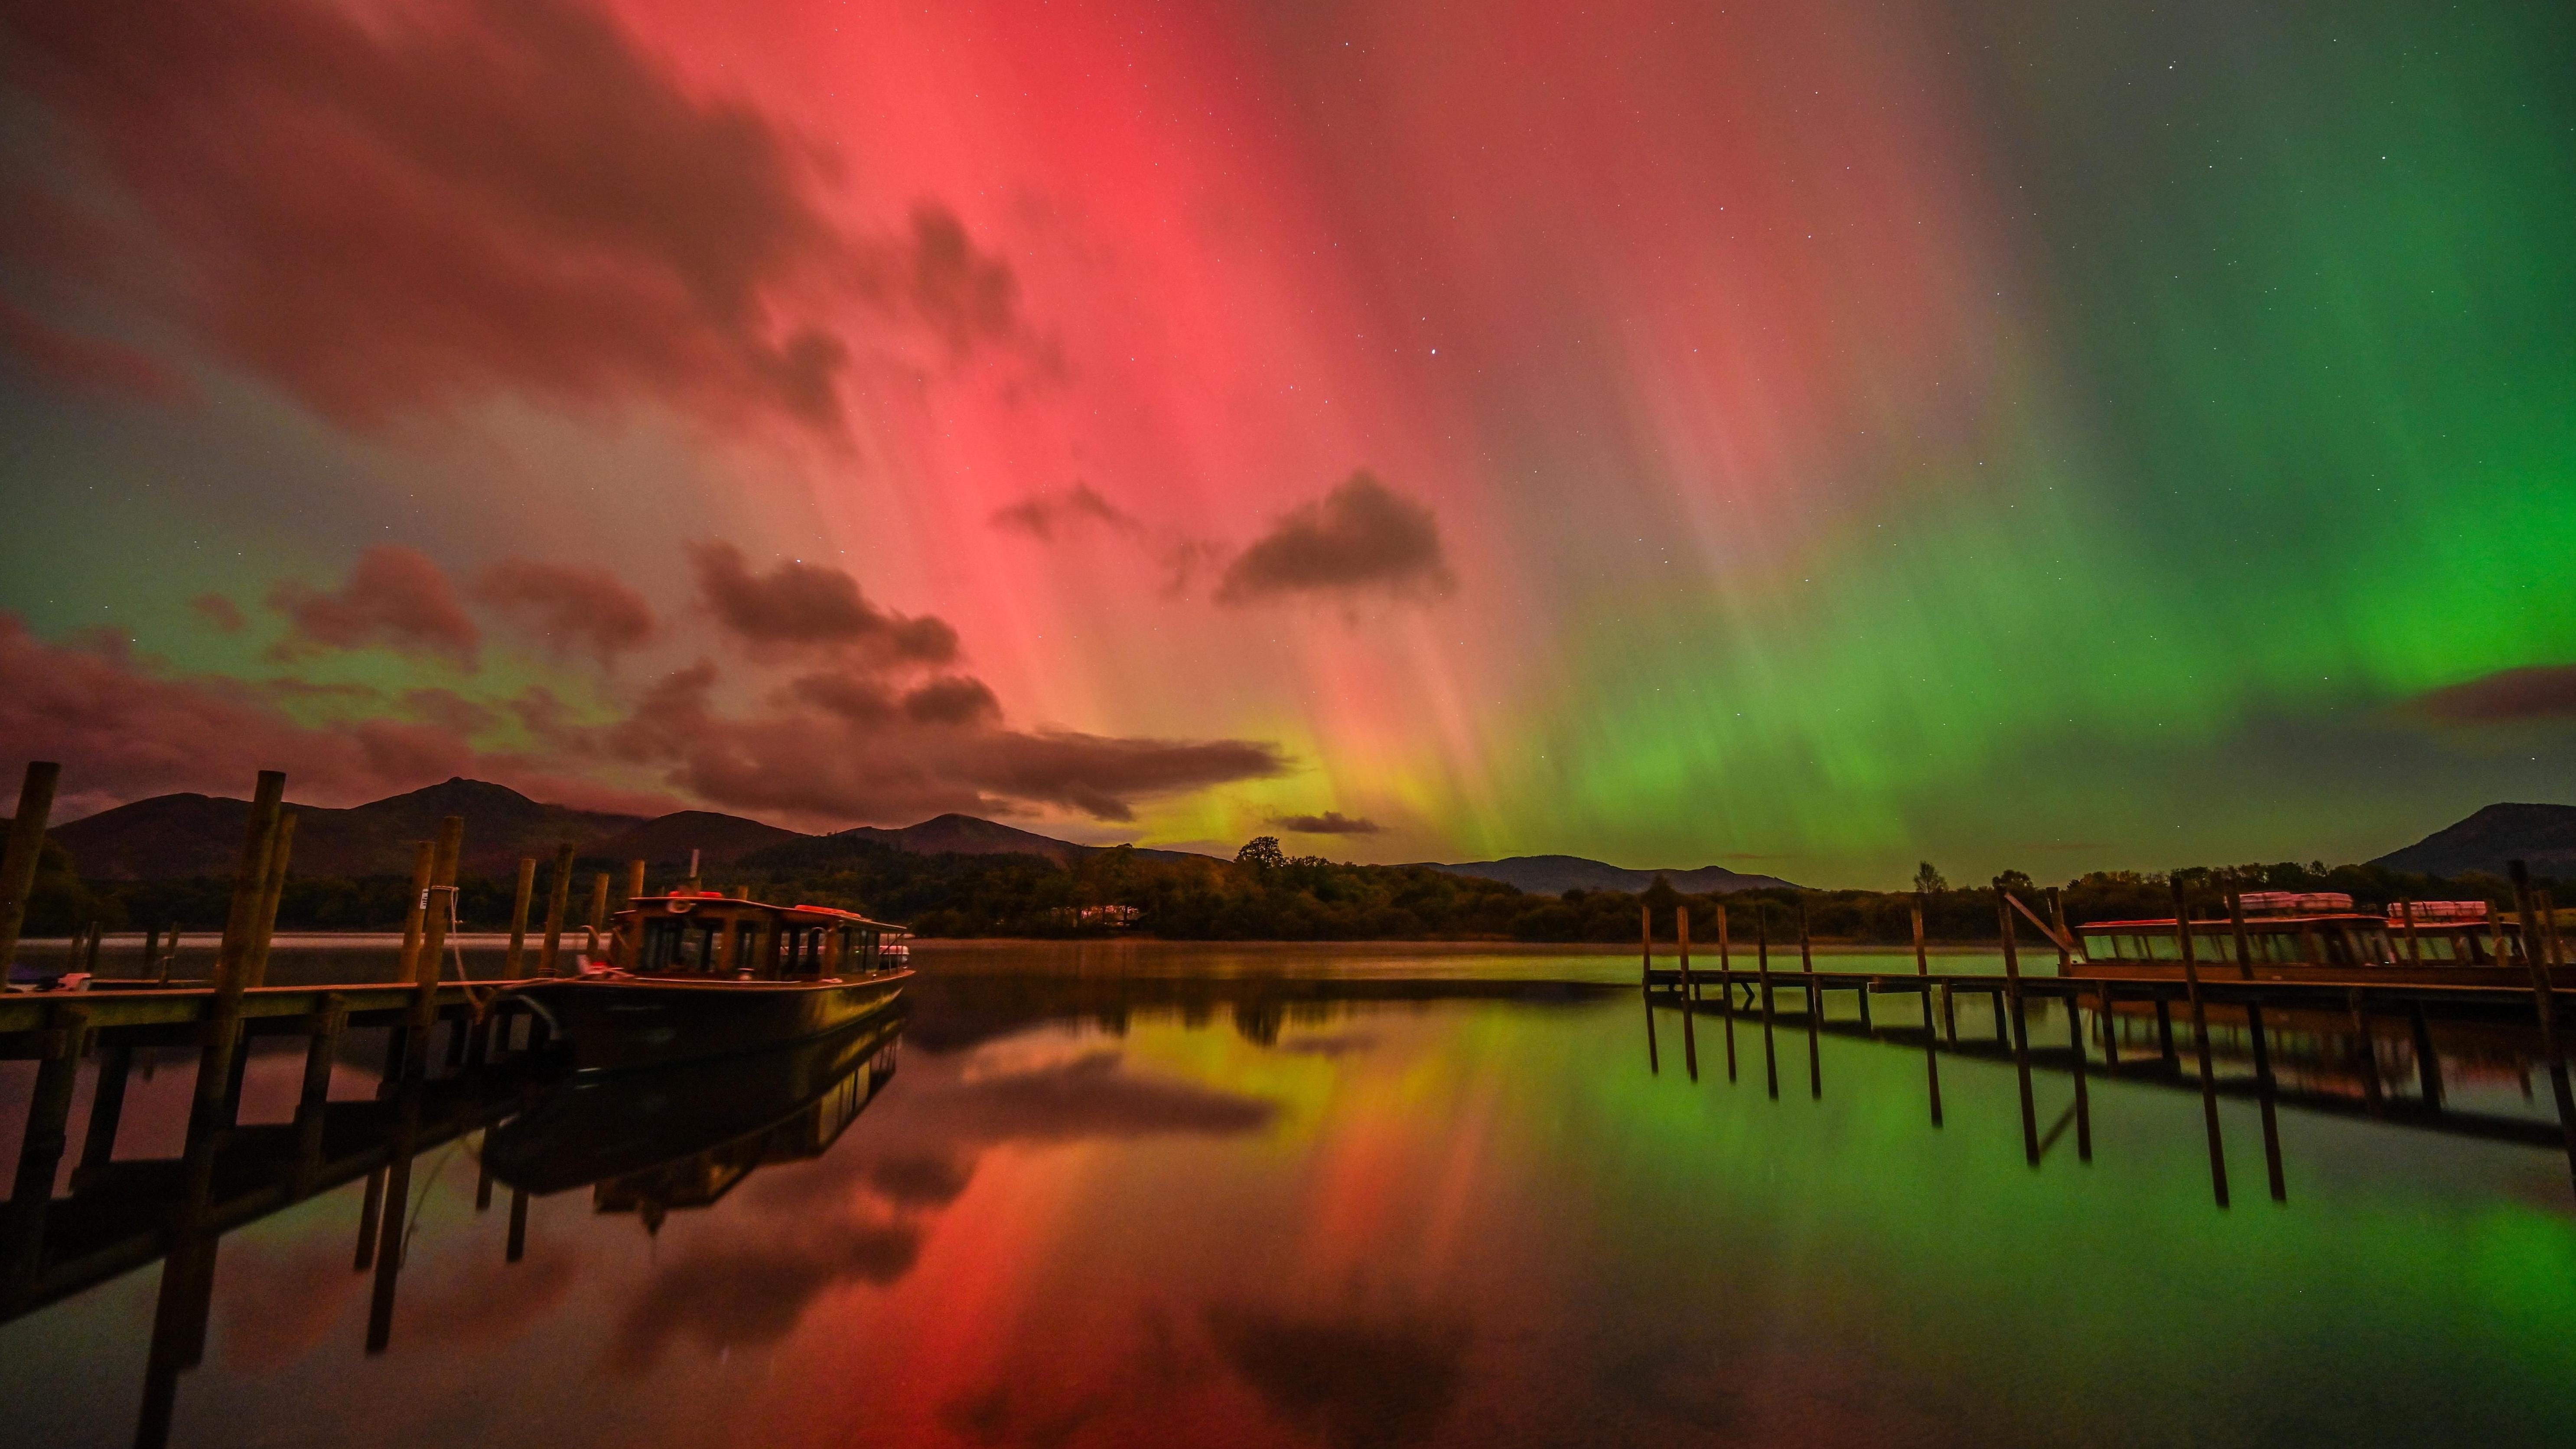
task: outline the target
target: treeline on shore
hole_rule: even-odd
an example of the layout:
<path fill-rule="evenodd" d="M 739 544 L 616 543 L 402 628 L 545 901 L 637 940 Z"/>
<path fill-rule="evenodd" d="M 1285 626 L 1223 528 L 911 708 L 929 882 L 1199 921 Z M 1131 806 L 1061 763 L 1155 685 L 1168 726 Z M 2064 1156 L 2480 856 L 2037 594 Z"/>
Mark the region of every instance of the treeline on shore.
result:
<path fill-rule="evenodd" d="M 782 844 L 705 873 L 704 886 L 776 902 L 832 905 L 907 924 L 924 937 L 1071 937 L 1135 934 L 1191 940 L 1302 940 L 1431 939 L 1621 943 L 1638 939 L 1640 904 L 1653 908 L 1658 939 L 1671 939 L 1675 906 L 1688 907 L 1694 941 L 1713 944 L 1722 907 L 1739 943 L 1766 928 L 1774 941 L 1795 940 L 1801 910 L 1817 941 L 1893 944 L 1911 941 L 1911 908 L 1922 902 L 1929 939 L 1954 944 L 1997 940 L 1995 887 L 1953 888 L 1926 865 L 1918 891 L 1762 889 L 1719 895 L 1682 895 L 1660 879 L 1643 892 L 1580 891 L 1549 895 L 1421 867 L 1357 865 L 1285 856 L 1268 837 L 1249 843 L 1236 861 L 1151 859 L 1121 846 L 1062 863 L 1034 855 L 929 855 L 826 837 Z M 2207 907 L 2227 890 L 2345 891 L 2368 907 L 2400 899 L 2508 899 L 2510 887 L 2495 877 L 2434 878 L 2366 866 L 2284 863 L 2147 872 L 2095 872 L 2063 884 L 2062 903 L 2071 922 L 2171 916 L 2171 878 Z M 94 924 L 108 930 L 220 930 L 232 884 L 223 878 L 83 884 L 69 859 L 49 843 L 26 925 L 30 935 L 62 934 Z M 408 883 L 397 877 L 341 879 L 289 875 L 279 902 L 280 930 L 375 931 L 400 928 Z M 467 930 L 507 929 L 514 883 L 503 877 L 462 880 L 459 909 Z M 624 880 L 624 861 L 578 862 L 573 910 L 583 910 L 594 871 Z M 2046 888 L 2012 871 L 2003 880 L 2036 909 Z M 675 867 L 649 873 L 649 891 L 680 885 Z"/>

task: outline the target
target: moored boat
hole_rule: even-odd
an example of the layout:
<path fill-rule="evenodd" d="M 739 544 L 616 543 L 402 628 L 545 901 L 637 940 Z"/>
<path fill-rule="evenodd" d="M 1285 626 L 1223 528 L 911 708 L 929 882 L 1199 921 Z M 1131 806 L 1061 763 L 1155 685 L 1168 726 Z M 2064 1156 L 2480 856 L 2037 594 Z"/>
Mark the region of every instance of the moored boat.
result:
<path fill-rule="evenodd" d="M 639 897 L 615 916 L 607 961 L 585 960 L 578 976 L 530 982 L 511 989 L 543 1014 L 579 1072 L 617 1071 L 770 1047 L 825 1035 L 887 1011 L 912 973 L 889 948 L 898 945 L 905 928 L 827 906 L 777 905 L 703 891 L 677 891 L 665 896 Z"/>
<path fill-rule="evenodd" d="M 2094 921 L 2072 928 L 2070 975 L 2089 978 L 2158 980 L 2182 978 L 2185 937 L 2198 972 L 2208 977 L 2282 982 L 2527 987 L 2532 979 L 2519 922 L 2480 901 L 2399 902 L 2380 912 L 2357 910 L 2349 894 L 2330 892 L 2244 893 L 2236 914 L 2185 920 L 2174 918 Z M 2556 930 L 2546 928 L 2533 943 L 2559 985 L 2576 985 L 2576 971 L 2564 965 Z"/>

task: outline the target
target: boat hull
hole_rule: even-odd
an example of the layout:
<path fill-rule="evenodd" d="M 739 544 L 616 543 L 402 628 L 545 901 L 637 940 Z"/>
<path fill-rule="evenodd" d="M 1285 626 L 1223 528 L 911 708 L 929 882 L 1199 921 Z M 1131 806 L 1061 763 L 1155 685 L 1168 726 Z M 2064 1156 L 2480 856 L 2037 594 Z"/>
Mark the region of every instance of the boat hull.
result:
<path fill-rule="evenodd" d="M 803 982 L 692 980 L 606 976 L 539 982 L 518 992 L 543 1011 L 575 1070 L 586 1073 L 627 1071 L 775 1047 L 823 1036 L 891 1010 L 912 973 L 898 970 L 858 979 Z"/>

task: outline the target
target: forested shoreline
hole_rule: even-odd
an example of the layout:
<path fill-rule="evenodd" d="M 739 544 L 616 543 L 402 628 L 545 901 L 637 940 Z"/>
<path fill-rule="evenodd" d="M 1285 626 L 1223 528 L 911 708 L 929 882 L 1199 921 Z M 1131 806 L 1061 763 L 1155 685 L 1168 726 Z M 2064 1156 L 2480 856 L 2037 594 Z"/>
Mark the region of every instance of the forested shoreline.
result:
<path fill-rule="evenodd" d="M 1891 944 L 1910 942 L 1912 908 L 1921 902 L 1929 939 L 1952 944 L 1997 940 L 1995 886 L 1954 887 L 1926 865 L 1918 891 L 1768 889 L 1686 896 L 1659 879 L 1643 892 L 1570 890 L 1553 896 L 1418 866 L 1359 865 L 1284 855 L 1268 837 L 1249 843 L 1237 860 L 1148 858 L 1122 846 L 1061 863 L 1038 855 L 927 854 L 827 837 L 779 845 L 703 874 L 705 888 L 864 911 L 931 937 L 1093 938 L 1127 934 L 1190 940 L 1468 940 L 1621 943 L 1637 939 L 1641 904 L 1653 910 L 1658 938 L 1670 939 L 1676 906 L 1688 907 L 1694 939 L 1713 943 L 1723 907 L 1733 937 L 1794 940 L 1801 911 L 1816 941 Z M 2207 908 L 2228 890 L 2346 891 L 2367 908 L 2400 899 L 2507 899 L 2510 887 L 2492 876 L 2416 876 L 2376 866 L 2286 862 L 2148 872 L 2099 872 L 2052 884 L 2009 871 L 2003 882 L 2033 905 L 2054 884 L 2072 922 L 2171 916 L 2171 879 Z M 220 930 L 232 883 L 227 878 L 83 883 L 71 858 L 49 846 L 29 915 L 29 934 L 60 934 L 95 924 L 107 930 Z M 397 876 L 348 879 L 289 875 L 279 907 L 280 930 L 394 930 L 402 924 L 408 883 Z M 513 885 L 508 878 L 469 877 L 460 882 L 460 913 L 468 930 L 506 929 Z M 578 861 L 576 901 L 599 870 L 623 880 L 625 861 Z M 671 866 L 648 872 L 648 890 L 672 889 L 683 872 Z"/>

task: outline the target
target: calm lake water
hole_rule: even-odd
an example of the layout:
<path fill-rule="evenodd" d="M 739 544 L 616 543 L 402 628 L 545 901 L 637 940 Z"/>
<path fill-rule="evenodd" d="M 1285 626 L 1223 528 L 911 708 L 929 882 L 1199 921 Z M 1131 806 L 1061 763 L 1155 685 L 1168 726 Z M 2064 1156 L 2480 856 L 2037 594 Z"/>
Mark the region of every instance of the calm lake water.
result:
<path fill-rule="evenodd" d="M 398 1276 L 355 1268 L 368 1187 L 356 1179 L 226 1228 L 216 1247 L 196 1363 L 154 1330 L 165 1267 L 148 1254 L 0 1327 L 0 1394 L 16 1444 L 131 1444 L 149 1383 L 173 1383 L 172 1444 L 1227 1445 L 1602 1444 L 2532 1445 L 2576 1443 L 2576 1196 L 2510 1034 L 2444 1034 L 2441 1119 L 2410 1110 L 2419 1080 L 2403 1027 L 2374 1048 L 2387 1118 L 2363 1111 L 2348 1041 L 2291 1022 L 2276 1042 L 2286 1203 L 2268 1201 L 2257 1104 L 2233 1095 L 2221 1107 L 2235 1205 L 2214 1206 L 2197 1087 L 2158 1077 L 2152 1017 L 2123 1022 L 2131 1072 L 2090 1082 L 2091 1163 L 2079 1160 L 2066 1071 L 2036 1074 L 2043 1163 L 2025 1165 L 2013 1066 L 1976 1045 L 1991 1032 L 1983 1003 L 1961 1009 L 1962 1053 L 1939 1059 L 1944 1125 L 1930 1123 L 1920 1038 L 1867 1039 L 1838 1001 L 1811 1098 L 1804 1026 L 1778 1032 L 1779 1098 L 1767 1092 L 1759 1021 L 1738 1018 L 1732 1083 L 1718 1016 L 1644 1012 L 1630 956 L 1387 949 L 930 947 L 901 1033 L 591 1092 L 511 1097 L 416 1158 Z M 178 1152 L 190 1068 L 175 1050 L 134 1081 L 116 1154 L 122 1164 Z M 301 1047 L 253 1057 L 244 1121 L 291 1117 Z M 335 1099 L 371 1099 L 381 1042 L 355 1033 L 337 1072 Z M 0 1074 L 0 1161 L 13 1160 L 30 1077 L 20 1062 Z M 378 1285 L 391 1287 L 383 1352 L 366 1349 Z M 534 1186 L 512 1262 L 512 1179 Z M 2034 1015 L 2032 1041 L 2062 1048 L 2063 1018 Z M 1888 998 L 1878 1024 L 1914 1025 L 1912 1002 Z M 485 1157 L 506 1168 L 478 1209 Z M 2225 1037 L 2221 1071 L 2249 1072 Z"/>

